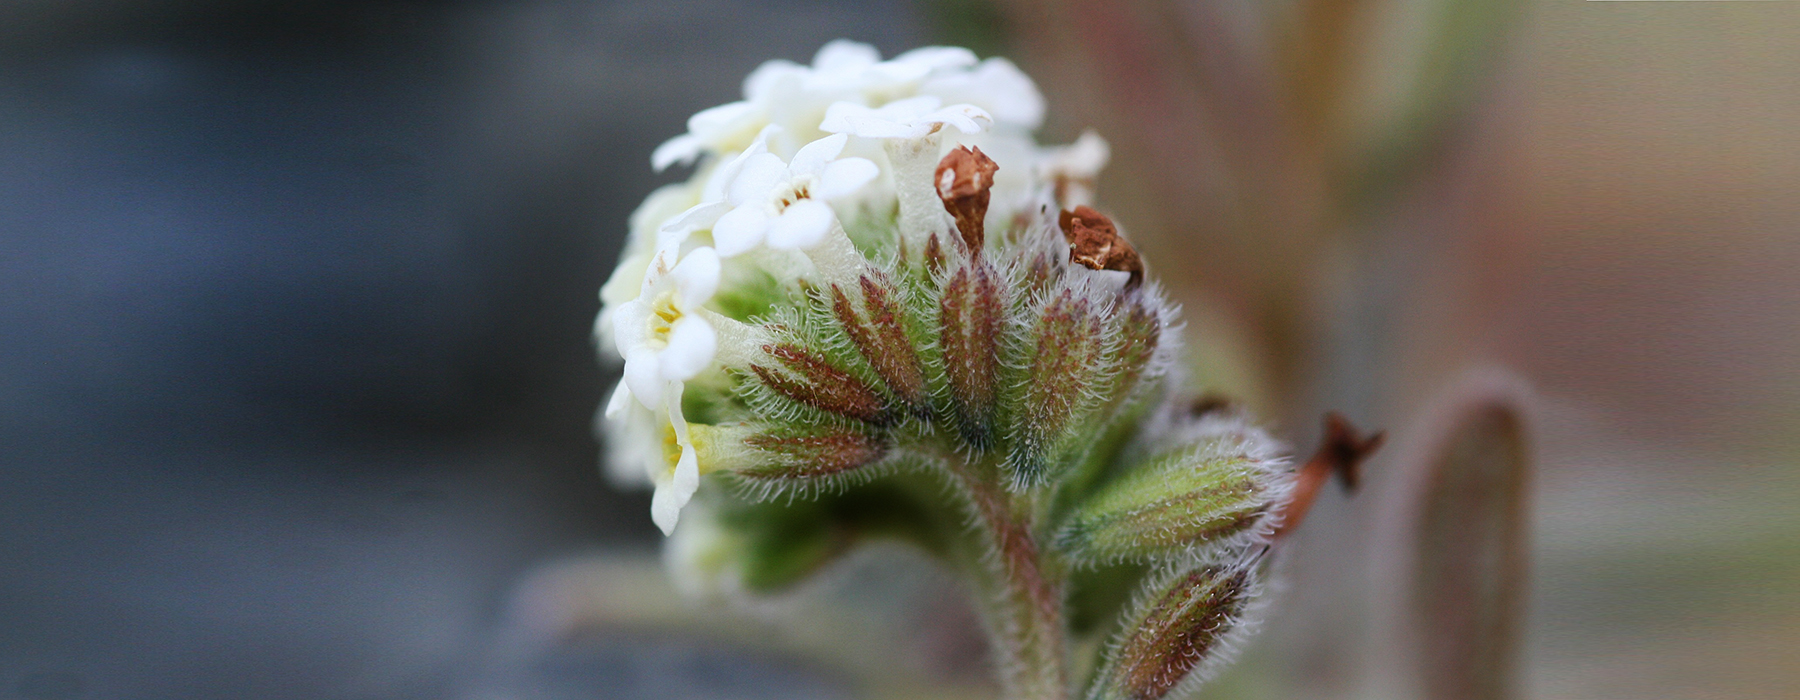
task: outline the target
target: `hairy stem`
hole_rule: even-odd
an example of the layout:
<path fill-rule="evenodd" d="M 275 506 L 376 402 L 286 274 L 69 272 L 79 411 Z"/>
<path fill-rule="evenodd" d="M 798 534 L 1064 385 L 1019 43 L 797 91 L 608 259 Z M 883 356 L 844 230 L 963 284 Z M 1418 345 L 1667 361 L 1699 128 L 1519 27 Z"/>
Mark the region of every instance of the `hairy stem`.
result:
<path fill-rule="evenodd" d="M 996 478 L 985 478 L 968 465 L 952 457 L 950 470 L 969 499 L 985 552 L 975 579 L 980 582 L 980 601 L 989 619 L 992 641 L 1000 659 L 1002 681 L 1008 698 L 1023 700 L 1065 700 L 1070 697 L 1066 663 L 1066 629 L 1063 617 L 1062 577 L 1048 562 L 1034 535 L 1036 515 L 1032 495 L 1009 493 Z"/>

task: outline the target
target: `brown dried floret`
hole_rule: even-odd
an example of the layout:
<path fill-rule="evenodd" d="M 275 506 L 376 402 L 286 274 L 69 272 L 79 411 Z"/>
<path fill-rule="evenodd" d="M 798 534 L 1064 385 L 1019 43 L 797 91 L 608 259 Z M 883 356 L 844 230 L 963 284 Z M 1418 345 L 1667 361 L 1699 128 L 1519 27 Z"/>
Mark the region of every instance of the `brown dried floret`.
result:
<path fill-rule="evenodd" d="M 1131 275 L 1126 288 L 1134 288 L 1141 284 L 1144 272 L 1143 264 L 1136 250 L 1119 234 L 1115 225 L 1109 218 L 1084 204 L 1071 211 L 1062 211 L 1059 216 L 1059 223 L 1067 242 L 1071 245 L 1070 260 L 1095 270 L 1125 271 Z"/>
<path fill-rule="evenodd" d="M 990 202 L 994 174 L 998 168 L 997 164 L 977 148 L 959 147 L 943 157 L 936 170 L 936 185 L 938 194 L 948 212 L 953 215 L 966 251 L 972 255 L 979 254 L 985 243 L 984 218 Z"/>

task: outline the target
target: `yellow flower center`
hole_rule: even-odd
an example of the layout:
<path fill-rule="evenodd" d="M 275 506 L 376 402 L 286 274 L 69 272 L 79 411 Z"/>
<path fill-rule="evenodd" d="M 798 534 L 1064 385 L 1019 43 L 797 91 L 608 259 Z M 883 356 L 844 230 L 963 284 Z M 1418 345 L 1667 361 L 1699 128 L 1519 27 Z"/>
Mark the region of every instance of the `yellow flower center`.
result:
<path fill-rule="evenodd" d="M 718 470 L 720 456 L 714 448 L 726 445 L 717 426 L 689 423 L 688 427 L 690 443 L 695 451 L 698 469 L 702 475 Z M 682 453 L 682 447 L 679 443 L 673 424 L 665 421 L 662 426 L 662 454 L 664 462 L 665 475 L 673 475 Z"/>
<path fill-rule="evenodd" d="M 673 326 L 683 315 L 682 310 L 676 306 L 675 292 L 671 290 L 660 294 L 651 304 L 651 312 L 648 320 L 649 326 L 647 342 L 653 349 L 660 350 L 667 346 L 668 338 Z"/>

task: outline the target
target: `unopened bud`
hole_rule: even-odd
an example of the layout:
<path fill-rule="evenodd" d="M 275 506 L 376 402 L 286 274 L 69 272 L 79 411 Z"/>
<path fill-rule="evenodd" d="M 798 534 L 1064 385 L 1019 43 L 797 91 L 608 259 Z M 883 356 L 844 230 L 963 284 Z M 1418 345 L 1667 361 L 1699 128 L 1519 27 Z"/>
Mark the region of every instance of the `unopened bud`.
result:
<path fill-rule="evenodd" d="M 985 245 L 984 219 L 990 202 L 993 177 L 998 165 L 978 148 L 958 147 L 940 160 L 936 170 L 936 188 L 946 210 L 954 217 L 966 252 L 977 256 Z"/>
<path fill-rule="evenodd" d="M 914 346 L 902 324 L 905 313 L 897 298 L 898 292 L 885 275 L 863 275 L 859 281 L 861 304 L 856 303 L 837 284 L 831 287 L 831 302 L 833 315 L 858 350 L 894 396 L 920 414 L 926 411 L 925 379 Z"/>
<path fill-rule="evenodd" d="M 1111 398 L 1115 406 L 1129 400 L 1137 390 L 1145 377 L 1162 371 L 1154 363 L 1157 350 L 1161 345 L 1164 325 L 1159 308 L 1153 307 L 1150 298 L 1135 293 L 1122 302 L 1123 308 L 1115 311 L 1117 322 L 1114 358 Z"/>
<path fill-rule="evenodd" d="M 995 405 L 998 393 L 999 347 L 1006 306 L 1000 295 L 996 271 L 984 261 L 975 261 L 957 269 L 945 283 L 940 300 L 939 320 L 944 372 L 957 427 L 966 442 L 977 448 L 985 448 L 991 444 Z"/>
<path fill-rule="evenodd" d="M 880 393 L 843 368 L 837 367 L 822 355 L 790 344 L 764 346 L 763 351 L 778 361 L 785 370 L 754 363 L 750 369 L 770 390 L 790 400 L 822 410 L 876 425 L 890 424 L 893 417 Z"/>
<path fill-rule="evenodd" d="M 1212 565 L 1177 571 L 1152 579 L 1132 611 L 1127 615 L 1121 636 L 1087 694 L 1090 700 L 1160 700 L 1195 688 L 1222 665 L 1233 646 L 1231 642 L 1248 628 L 1245 615 L 1259 587 L 1254 562 L 1231 565 Z"/>
<path fill-rule="evenodd" d="M 1253 535 L 1269 535 L 1268 515 L 1284 494 L 1281 480 L 1274 466 L 1254 458 L 1232 438 L 1212 436 L 1206 444 L 1185 446 L 1151 458 L 1080 504 L 1056 537 L 1057 547 L 1074 561 L 1094 563 L 1162 558 L 1217 549 Z"/>
<path fill-rule="evenodd" d="M 746 460 L 748 465 L 732 470 L 736 475 L 748 482 L 779 490 L 840 476 L 878 461 L 887 454 L 888 445 L 882 438 L 870 432 L 846 427 L 825 425 L 809 427 L 777 426 L 745 436 L 743 443 L 754 450 L 762 458 Z"/>
<path fill-rule="evenodd" d="M 1094 405 L 1092 387 L 1101 378 L 1102 320 L 1086 298 L 1077 298 L 1071 290 L 1067 289 L 1046 304 L 1032 328 L 1031 349 L 1023 385 L 1011 413 L 1014 441 L 1008 463 L 1017 486 L 1035 485 L 1068 461 L 1071 452 L 1079 452 L 1089 431 L 1079 430 L 1077 424 Z"/>

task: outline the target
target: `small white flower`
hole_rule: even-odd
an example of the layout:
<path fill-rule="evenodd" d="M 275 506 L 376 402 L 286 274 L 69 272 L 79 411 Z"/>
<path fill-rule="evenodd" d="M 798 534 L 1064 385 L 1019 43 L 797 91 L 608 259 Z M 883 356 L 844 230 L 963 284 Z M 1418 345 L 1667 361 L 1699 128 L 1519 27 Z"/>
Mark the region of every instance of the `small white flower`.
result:
<path fill-rule="evenodd" d="M 711 226 L 714 243 L 721 257 L 731 257 L 765 244 L 773 249 L 792 250 L 810 248 L 822 241 L 836 223 L 836 214 L 828 202 L 852 195 L 879 175 L 878 167 L 870 160 L 855 157 L 838 158 L 848 138 L 836 134 L 802 146 L 790 162 L 768 152 L 746 152 L 723 191 L 723 201 L 700 205 L 679 220 L 684 225 L 700 226 L 709 215 L 718 214 Z"/>
<path fill-rule="evenodd" d="M 695 441 L 696 435 L 704 432 L 709 426 L 689 425 L 680 411 L 683 383 L 672 382 L 657 405 L 645 406 L 633 399 L 635 394 L 624 381 L 615 390 L 606 410 L 610 425 L 609 448 L 619 463 L 612 465 L 613 470 L 629 469 L 634 462 L 641 466 L 653 486 L 652 519 L 665 535 L 673 533 L 681 510 L 697 491 L 703 468 Z"/>
<path fill-rule="evenodd" d="M 665 535 L 672 533 L 682 509 L 698 489 L 700 473 L 698 450 L 692 439 L 693 433 L 680 410 L 681 385 L 676 383 L 674 391 L 669 393 L 664 410 L 668 420 L 659 422 L 665 429 L 663 459 L 657 470 L 652 476 L 655 486 L 652 503 L 652 519 Z"/>
<path fill-rule="evenodd" d="M 1100 173 L 1110 160 L 1110 145 L 1097 133 L 1089 128 L 1071 145 L 1044 149 L 1036 167 L 1037 175 L 1041 181 L 1050 185 L 1058 202 L 1067 208 L 1085 204 L 1092 204 L 1095 185 Z"/>
<path fill-rule="evenodd" d="M 997 56 L 983 61 L 972 71 L 943 72 L 924 82 L 918 89 L 920 94 L 939 97 L 947 102 L 967 102 L 985 109 L 997 123 L 1018 127 L 1028 131 L 1038 129 L 1044 117 L 1045 101 L 1033 81 L 1011 62 Z"/>
<path fill-rule="evenodd" d="M 878 105 L 920 94 L 922 86 L 936 84 L 949 95 L 987 106 L 989 96 L 1015 105 L 1019 94 L 1033 96 L 1036 112 L 1041 112 L 1041 100 L 1027 78 L 1023 94 L 1002 70 L 988 66 L 996 59 L 977 65 L 977 57 L 966 49 L 951 47 L 922 47 L 883 62 L 874 46 L 838 39 L 820 48 L 809 67 L 784 60 L 767 61 L 756 69 L 743 82 L 742 100 L 700 111 L 688 120 L 688 131 L 662 144 L 652 154 L 652 165 L 659 171 L 675 163 L 691 163 L 705 153 L 724 155 L 742 150 L 759 131 L 770 124 L 782 127 L 782 136 L 771 148 L 782 156 L 823 135 L 817 126 L 829 105 L 839 102 Z M 1004 105 L 992 105 L 1012 115 L 1021 111 Z M 979 77 L 962 80 L 953 79 L 961 73 Z"/>
<path fill-rule="evenodd" d="M 879 51 L 871 45 L 843 39 L 837 39 L 827 43 L 815 54 L 811 69 L 806 76 L 807 88 L 814 90 L 852 89 L 860 87 L 865 75 L 881 61 Z"/>
<path fill-rule="evenodd" d="M 1094 179 L 1110 160 L 1110 147 L 1106 140 L 1093 130 L 1089 129 L 1084 131 L 1075 142 L 1066 146 L 1046 148 L 1038 169 L 1048 177 L 1062 176 Z"/>
<path fill-rule="evenodd" d="M 957 104 L 942 108 L 942 99 L 930 94 L 897 101 L 875 108 L 848 102 L 835 103 L 828 108 L 819 129 L 836 134 L 849 134 L 871 139 L 920 139 L 934 133 L 945 125 L 953 126 L 965 134 L 980 133 L 994 122 L 988 112 L 971 104 Z"/>
<path fill-rule="evenodd" d="M 839 100 L 863 101 L 870 89 L 892 88 L 894 70 L 882 70 L 879 53 L 870 45 L 836 39 L 818 50 L 810 67 L 783 60 L 769 60 L 757 68 L 743 82 L 743 100 L 703 110 L 688 119 L 688 132 L 661 144 L 652 154 L 652 166 L 659 171 L 675 163 L 689 164 L 704 153 L 724 154 L 739 151 L 769 125 L 781 127 L 785 133 L 809 140 L 825 107 Z"/>
<path fill-rule="evenodd" d="M 646 408 L 659 407 L 670 385 L 694 377 L 711 364 L 718 350 L 717 332 L 699 311 L 717 289 L 720 277 L 720 257 L 710 247 L 693 249 L 671 268 L 667 262 L 676 256 L 670 248 L 659 250 L 644 280 L 638 297 L 617 307 L 613 315 L 613 333 L 618 352 L 625 361 L 623 388 Z"/>
<path fill-rule="evenodd" d="M 768 122 L 766 106 L 749 101 L 739 101 L 706 109 L 693 115 L 687 122 L 688 132 L 670 139 L 657 147 L 652 154 L 652 167 L 659 172 L 676 163 L 690 164 L 702 153 L 708 150 L 719 151 L 743 139 L 749 139 Z"/>
<path fill-rule="evenodd" d="M 630 226 L 624 248 L 614 271 L 599 291 L 603 309 L 596 320 L 595 335 L 603 347 L 614 345 L 611 318 L 619 306 L 635 298 L 640 293 L 643 281 L 661 245 L 663 236 L 658 232 L 664 223 L 682 214 L 699 200 L 700 187 L 692 183 L 677 183 L 663 186 L 651 193 L 630 217 Z"/>

